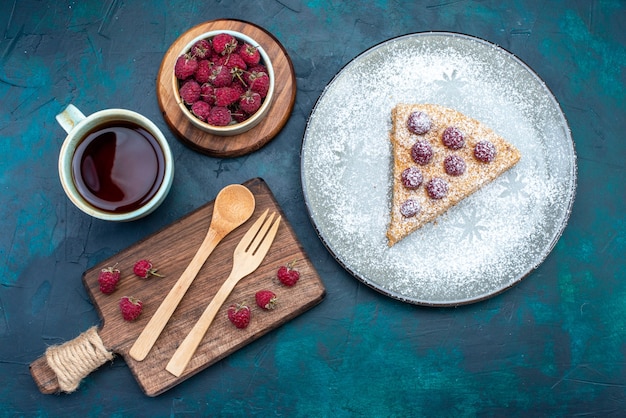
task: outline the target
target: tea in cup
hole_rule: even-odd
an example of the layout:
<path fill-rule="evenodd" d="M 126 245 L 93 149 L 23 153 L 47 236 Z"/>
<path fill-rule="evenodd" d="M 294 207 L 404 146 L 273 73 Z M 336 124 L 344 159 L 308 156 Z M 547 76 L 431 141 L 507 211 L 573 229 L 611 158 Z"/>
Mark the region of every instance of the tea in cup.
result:
<path fill-rule="evenodd" d="M 152 212 L 162 203 L 170 189 L 173 178 L 173 158 L 167 141 L 158 127 L 148 119 L 138 113 L 123 109 L 107 109 L 86 116 L 71 104 L 55 118 L 68 134 L 61 148 L 59 159 L 59 173 L 62 185 L 68 197 L 83 212 L 100 219 L 115 221 L 128 221 L 141 218 Z"/>

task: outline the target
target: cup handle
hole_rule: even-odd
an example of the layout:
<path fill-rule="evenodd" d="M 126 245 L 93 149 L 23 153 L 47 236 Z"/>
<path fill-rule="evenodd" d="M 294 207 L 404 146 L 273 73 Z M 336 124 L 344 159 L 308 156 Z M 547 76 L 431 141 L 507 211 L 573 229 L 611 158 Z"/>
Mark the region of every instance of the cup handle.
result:
<path fill-rule="evenodd" d="M 81 121 L 87 117 L 77 108 L 73 105 L 69 104 L 64 111 L 55 116 L 57 121 L 65 131 L 69 134 L 77 124 Z"/>

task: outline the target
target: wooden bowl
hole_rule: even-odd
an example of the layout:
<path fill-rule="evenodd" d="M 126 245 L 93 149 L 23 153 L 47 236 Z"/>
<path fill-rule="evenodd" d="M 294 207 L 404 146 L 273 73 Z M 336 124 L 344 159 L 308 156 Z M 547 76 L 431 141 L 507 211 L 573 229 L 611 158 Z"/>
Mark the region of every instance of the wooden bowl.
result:
<path fill-rule="evenodd" d="M 230 19 L 218 19 L 199 24 L 182 33 L 170 46 L 164 56 L 158 73 L 156 95 L 165 121 L 181 142 L 199 152 L 218 158 L 232 158 L 255 152 L 267 144 L 280 132 L 287 122 L 294 107 L 297 89 L 295 71 L 287 50 L 276 37 L 266 30 L 250 22 Z M 222 136 L 209 133 L 198 128 L 189 121 L 175 101 L 175 95 L 173 91 L 172 73 L 176 60 L 186 44 L 198 36 L 213 30 L 233 30 L 246 34 L 260 43 L 271 60 L 275 76 L 275 88 L 271 105 L 268 114 L 252 129 L 239 135 Z"/>

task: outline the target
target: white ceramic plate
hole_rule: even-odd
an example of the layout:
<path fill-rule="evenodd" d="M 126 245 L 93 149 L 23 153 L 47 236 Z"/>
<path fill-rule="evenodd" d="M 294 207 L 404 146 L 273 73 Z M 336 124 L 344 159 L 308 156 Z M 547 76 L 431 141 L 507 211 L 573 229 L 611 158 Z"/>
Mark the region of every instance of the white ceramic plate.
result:
<path fill-rule="evenodd" d="M 558 103 L 545 84 L 532 70 L 512 54 L 486 41 L 460 34 L 428 32 L 408 35 L 392 39 L 367 50 L 344 67 L 327 86 L 315 106 L 309 119 L 303 141 L 301 157 L 302 182 L 305 200 L 312 221 L 322 241 L 339 263 L 358 279 L 386 295 L 411 303 L 434 306 L 454 306 L 482 300 L 510 288 L 543 262 L 560 237 L 569 217 L 576 189 L 576 157 L 569 127 Z M 522 157 L 517 166 L 444 214 L 435 224 L 428 224 L 389 249 L 385 235 L 389 220 L 392 158 L 388 132 L 391 126 L 390 113 L 395 104 L 402 103 L 434 103 L 454 108 L 485 123 L 521 150 Z"/>

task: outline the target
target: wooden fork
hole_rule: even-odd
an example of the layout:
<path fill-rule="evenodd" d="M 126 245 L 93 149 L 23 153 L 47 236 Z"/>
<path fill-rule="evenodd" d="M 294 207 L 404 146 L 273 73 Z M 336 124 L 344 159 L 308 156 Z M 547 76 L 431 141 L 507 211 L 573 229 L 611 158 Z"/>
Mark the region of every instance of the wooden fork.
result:
<path fill-rule="evenodd" d="M 230 274 L 218 291 L 199 319 L 173 355 L 166 367 L 167 371 L 177 377 L 181 375 L 190 361 L 215 317 L 218 311 L 239 281 L 256 270 L 264 259 L 276 235 L 281 218 L 280 216 L 271 224 L 276 213 L 272 213 L 266 221 L 267 209 L 250 228 L 236 247 L 233 257 L 233 266 Z"/>

